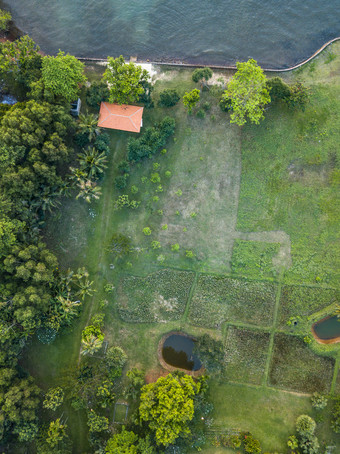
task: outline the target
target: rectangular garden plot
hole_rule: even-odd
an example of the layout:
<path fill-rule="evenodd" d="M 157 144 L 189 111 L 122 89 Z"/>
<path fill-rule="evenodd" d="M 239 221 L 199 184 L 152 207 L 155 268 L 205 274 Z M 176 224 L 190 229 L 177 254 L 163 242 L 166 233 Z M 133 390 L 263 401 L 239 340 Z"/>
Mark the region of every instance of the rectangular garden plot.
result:
<path fill-rule="evenodd" d="M 287 327 L 287 321 L 292 317 L 306 317 L 326 307 L 339 300 L 340 291 L 329 288 L 320 288 L 301 286 L 287 285 L 282 288 L 280 303 L 280 326 L 283 328 Z"/>
<path fill-rule="evenodd" d="M 270 384 L 277 387 L 300 392 L 311 393 L 316 391 L 321 392 L 329 392 L 332 380 L 334 365 L 334 360 L 330 358 L 318 356 L 300 339 L 296 337 L 278 333 L 275 337 L 269 376 Z"/>
<path fill-rule="evenodd" d="M 253 241 L 235 240 L 233 250 L 231 267 L 233 273 L 257 279 L 266 278 L 275 278 L 277 274 L 277 270 L 274 265 L 273 260 L 278 254 L 280 247 L 280 243 L 269 243 L 257 241 Z"/>
<path fill-rule="evenodd" d="M 161 270 L 145 277 L 131 276 L 124 276 L 120 279 L 117 291 L 117 300 L 119 313 L 123 320 L 130 322 L 166 322 L 180 319 L 184 311 L 191 286 L 193 282 L 194 276 L 193 272 L 169 270 Z"/>
<path fill-rule="evenodd" d="M 225 321 L 232 322 L 243 322 L 256 325 L 269 326 L 273 323 L 273 313 L 275 302 L 276 285 L 268 282 L 222 277 L 217 277 L 206 275 L 201 275 L 195 289 L 191 303 L 189 318 L 193 324 L 210 328 L 218 328 Z"/>
<path fill-rule="evenodd" d="M 258 332 L 229 326 L 226 341 L 226 354 L 225 358 L 226 364 L 226 376 L 229 381 L 256 384 L 261 384 L 265 368 L 268 353 L 270 333 Z"/>

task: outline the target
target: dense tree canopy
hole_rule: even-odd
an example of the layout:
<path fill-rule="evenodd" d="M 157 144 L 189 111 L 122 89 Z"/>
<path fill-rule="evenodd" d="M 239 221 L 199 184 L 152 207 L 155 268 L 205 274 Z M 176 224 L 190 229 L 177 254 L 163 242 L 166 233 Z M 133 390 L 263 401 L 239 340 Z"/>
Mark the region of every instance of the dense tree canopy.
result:
<path fill-rule="evenodd" d="M 110 93 L 109 101 L 113 103 L 124 104 L 130 104 L 138 101 L 140 96 L 144 93 L 145 89 L 143 85 L 148 81 L 149 75 L 147 71 L 142 69 L 142 67 L 131 62 L 126 64 L 123 56 L 116 58 L 108 57 L 108 64 L 104 74 L 104 80 L 106 80 L 109 85 Z"/>
<path fill-rule="evenodd" d="M 44 57 L 42 63 L 42 78 L 45 88 L 53 93 L 58 98 L 64 99 L 69 102 L 74 101 L 78 96 L 80 85 L 86 81 L 86 78 L 84 74 L 84 64 L 75 57 L 60 51 L 56 57 L 48 56 Z"/>
<path fill-rule="evenodd" d="M 175 375 L 169 374 L 168 376 L 159 378 L 156 383 L 150 383 L 142 388 L 139 411 L 141 421 L 148 423 L 148 426 L 154 434 L 157 444 L 166 446 L 172 443 L 181 435 L 188 435 L 190 431 L 187 424 L 193 419 L 194 413 L 194 396 L 200 391 L 200 383 L 195 383 L 191 376 L 183 375 Z"/>
<path fill-rule="evenodd" d="M 194 89 L 189 92 L 186 92 L 183 97 L 183 102 L 184 106 L 188 109 L 188 113 L 191 114 L 192 110 L 196 105 L 198 102 L 200 98 L 200 90 L 196 89 Z"/>
<path fill-rule="evenodd" d="M 270 102 L 270 98 L 266 83 L 266 78 L 261 67 L 257 65 L 255 60 L 251 59 L 246 62 L 237 62 L 237 71 L 229 83 L 222 98 L 231 101 L 232 112 L 230 118 L 231 123 L 235 123 L 241 126 L 245 124 L 247 120 L 253 123 L 258 124 L 263 117 L 264 106 Z"/>

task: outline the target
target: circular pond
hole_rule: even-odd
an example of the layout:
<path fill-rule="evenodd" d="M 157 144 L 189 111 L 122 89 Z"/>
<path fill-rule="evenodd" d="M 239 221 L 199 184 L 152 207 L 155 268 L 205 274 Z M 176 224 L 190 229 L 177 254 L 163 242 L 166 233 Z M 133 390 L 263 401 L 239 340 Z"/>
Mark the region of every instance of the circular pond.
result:
<path fill-rule="evenodd" d="M 170 334 L 163 342 L 161 348 L 161 352 L 163 360 L 169 365 L 175 368 L 183 369 L 189 371 L 196 371 L 201 370 L 202 364 L 198 356 L 194 352 L 194 345 L 195 341 L 190 337 L 184 334 L 177 333 L 175 334 Z"/>
<path fill-rule="evenodd" d="M 317 322 L 313 325 L 312 330 L 314 336 L 318 342 L 323 343 L 335 343 L 340 342 L 340 322 L 337 316 L 329 316 Z"/>

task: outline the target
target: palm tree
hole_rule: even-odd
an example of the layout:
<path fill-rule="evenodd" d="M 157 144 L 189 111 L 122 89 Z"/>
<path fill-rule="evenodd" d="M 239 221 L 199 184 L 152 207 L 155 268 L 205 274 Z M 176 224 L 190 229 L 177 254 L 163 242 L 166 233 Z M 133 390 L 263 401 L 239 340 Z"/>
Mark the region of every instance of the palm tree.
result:
<path fill-rule="evenodd" d="M 85 113 L 87 114 L 80 114 L 79 116 L 79 120 L 78 127 L 80 131 L 80 132 L 85 133 L 87 134 L 90 141 L 91 142 L 93 141 L 100 132 L 100 128 L 98 126 L 98 115 Z"/>
<path fill-rule="evenodd" d="M 97 176 L 97 174 L 101 174 L 107 167 L 106 163 L 107 163 L 105 152 L 100 152 L 93 147 L 92 148 L 85 150 L 80 154 L 78 154 L 79 162 L 81 170 L 83 170 L 87 173 L 87 177 L 90 179 Z"/>
<path fill-rule="evenodd" d="M 98 200 L 101 194 L 101 188 L 98 186 L 96 186 L 96 183 L 90 180 L 78 180 L 77 186 L 79 187 L 80 191 L 76 197 L 76 199 L 80 198 L 84 198 L 84 199 L 87 203 L 91 203 L 92 200 Z"/>
<path fill-rule="evenodd" d="M 83 355 L 90 354 L 92 355 L 102 347 L 103 341 L 103 340 L 97 337 L 93 334 L 91 334 L 86 337 L 86 339 L 82 338 L 82 349 L 81 354 Z"/>
<path fill-rule="evenodd" d="M 58 295 L 56 299 L 59 304 L 59 312 L 61 312 L 61 318 L 65 319 L 67 323 L 68 322 L 75 316 L 76 316 L 78 312 L 78 308 L 81 304 L 80 300 L 73 301 L 70 296 L 69 292 L 65 298 L 63 295 Z"/>

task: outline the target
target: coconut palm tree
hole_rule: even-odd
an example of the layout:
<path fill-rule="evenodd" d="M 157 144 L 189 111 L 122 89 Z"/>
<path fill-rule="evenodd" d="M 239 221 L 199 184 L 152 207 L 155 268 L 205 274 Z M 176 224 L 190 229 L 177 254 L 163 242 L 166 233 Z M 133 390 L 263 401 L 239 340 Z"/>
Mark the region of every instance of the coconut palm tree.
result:
<path fill-rule="evenodd" d="M 89 179 L 96 178 L 100 174 L 104 172 L 107 167 L 106 163 L 107 163 L 105 152 L 100 152 L 93 147 L 92 148 L 85 150 L 80 154 L 78 154 L 79 163 L 80 165 L 80 169 L 84 171 Z"/>
<path fill-rule="evenodd" d="M 78 312 L 78 307 L 81 305 L 81 301 L 79 300 L 74 301 L 71 297 L 71 296 L 69 292 L 66 296 L 66 297 L 62 295 L 58 295 L 56 299 L 59 306 L 58 308 L 58 312 L 60 313 L 62 319 L 64 319 L 67 323 L 70 322 L 72 318 L 76 316 Z"/>
<path fill-rule="evenodd" d="M 101 194 L 101 188 L 98 186 L 96 186 L 96 183 L 90 180 L 78 180 L 78 181 L 77 185 L 80 191 L 76 197 L 76 199 L 80 198 L 84 198 L 84 199 L 87 203 L 91 203 L 92 200 L 98 200 Z"/>
<path fill-rule="evenodd" d="M 86 337 L 86 339 L 82 339 L 82 347 L 81 354 L 84 355 L 88 354 L 92 355 L 102 347 L 103 341 L 104 340 L 100 339 L 93 334 L 91 334 Z"/>
<path fill-rule="evenodd" d="M 80 114 L 79 117 L 78 127 L 80 132 L 87 134 L 90 141 L 91 142 L 93 141 L 100 132 L 100 128 L 98 126 L 98 115 L 85 113 L 87 114 Z"/>

